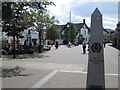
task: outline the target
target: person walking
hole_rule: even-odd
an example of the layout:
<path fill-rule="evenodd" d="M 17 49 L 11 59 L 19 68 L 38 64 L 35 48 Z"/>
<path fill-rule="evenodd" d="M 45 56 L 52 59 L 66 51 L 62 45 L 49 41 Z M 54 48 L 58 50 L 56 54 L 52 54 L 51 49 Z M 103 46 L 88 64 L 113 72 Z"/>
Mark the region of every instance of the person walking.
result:
<path fill-rule="evenodd" d="M 86 52 L 86 43 L 87 42 L 83 41 L 82 46 L 83 50 L 83 54 L 87 53 Z"/>
<path fill-rule="evenodd" d="M 71 47 L 71 43 L 69 41 L 68 43 L 68 48 L 70 48 Z"/>
<path fill-rule="evenodd" d="M 58 49 L 58 45 L 59 45 L 57 41 L 56 40 L 55 45 L 56 49 Z"/>
<path fill-rule="evenodd" d="M 106 44 L 105 39 L 103 42 L 104 47 L 105 49 Z"/>

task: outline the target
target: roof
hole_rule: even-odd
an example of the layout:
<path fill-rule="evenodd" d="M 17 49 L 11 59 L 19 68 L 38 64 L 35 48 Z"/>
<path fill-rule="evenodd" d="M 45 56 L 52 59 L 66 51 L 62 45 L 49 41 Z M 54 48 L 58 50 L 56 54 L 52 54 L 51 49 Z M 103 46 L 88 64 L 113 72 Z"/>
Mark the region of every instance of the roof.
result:
<path fill-rule="evenodd" d="M 54 25 L 61 31 L 64 29 L 65 25 Z"/>
<path fill-rule="evenodd" d="M 90 30 L 86 24 L 84 23 L 72 23 L 74 26 L 76 30 L 77 33 L 84 25 L 85 25 L 89 31 L 90 33 Z M 66 27 L 67 29 L 67 25 L 70 23 L 68 22 L 67 24 L 63 25 L 56 25 L 57 27 L 61 32 L 65 30 Z"/>
<path fill-rule="evenodd" d="M 77 33 L 82 27 L 83 29 L 84 24 L 90 33 L 90 28 L 85 24 L 87 23 L 73 23 L 73 25 L 75 26 Z"/>
<path fill-rule="evenodd" d="M 76 23 L 78 24 L 74 24 L 74 28 L 75 27 L 77 32 L 82 28 L 84 24 L 82 23 Z"/>
<path fill-rule="evenodd" d="M 112 35 L 116 35 L 120 34 L 120 32 L 116 31 L 113 33 L 112 34 Z"/>
<path fill-rule="evenodd" d="M 102 30 L 105 31 L 107 33 L 108 33 L 110 32 L 105 29 Z"/>
<path fill-rule="evenodd" d="M 84 26 L 84 24 L 90 33 L 90 28 L 85 24 L 87 23 L 72 23 L 74 26 L 76 30 L 76 32 L 77 32 Z M 61 25 L 56 25 L 57 27 L 61 32 L 65 30 L 66 27 L 67 29 L 67 25 L 70 23 L 68 22 L 67 24 Z M 107 29 L 103 29 L 103 31 L 107 32 L 105 33 L 110 33 L 111 34 L 115 32 L 115 30 Z"/>
<path fill-rule="evenodd" d="M 105 33 L 110 33 L 111 34 L 115 32 L 115 30 L 109 29 L 103 29 L 103 31 L 107 32 Z"/>

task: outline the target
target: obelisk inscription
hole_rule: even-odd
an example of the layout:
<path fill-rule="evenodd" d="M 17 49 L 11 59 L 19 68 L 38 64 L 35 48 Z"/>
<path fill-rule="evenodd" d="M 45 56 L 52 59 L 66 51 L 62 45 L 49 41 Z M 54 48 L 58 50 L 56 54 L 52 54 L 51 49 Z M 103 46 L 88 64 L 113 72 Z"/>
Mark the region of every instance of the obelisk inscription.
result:
<path fill-rule="evenodd" d="M 88 66 L 87 81 L 87 90 L 92 90 L 92 88 L 97 88 L 101 90 L 103 90 L 105 87 L 105 82 L 104 67 L 104 58 L 103 43 L 103 32 L 102 19 L 102 15 L 98 9 L 97 7 L 93 13 L 92 12 L 91 19 L 91 30 L 90 34 L 89 49 L 89 57 Z"/>

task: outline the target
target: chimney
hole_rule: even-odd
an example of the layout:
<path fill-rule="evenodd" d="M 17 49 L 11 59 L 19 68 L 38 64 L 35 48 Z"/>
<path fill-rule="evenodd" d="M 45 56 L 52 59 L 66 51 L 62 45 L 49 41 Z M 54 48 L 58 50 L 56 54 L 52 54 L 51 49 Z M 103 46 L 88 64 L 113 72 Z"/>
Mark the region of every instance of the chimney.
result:
<path fill-rule="evenodd" d="M 85 19 L 83 19 L 83 23 L 85 24 Z"/>

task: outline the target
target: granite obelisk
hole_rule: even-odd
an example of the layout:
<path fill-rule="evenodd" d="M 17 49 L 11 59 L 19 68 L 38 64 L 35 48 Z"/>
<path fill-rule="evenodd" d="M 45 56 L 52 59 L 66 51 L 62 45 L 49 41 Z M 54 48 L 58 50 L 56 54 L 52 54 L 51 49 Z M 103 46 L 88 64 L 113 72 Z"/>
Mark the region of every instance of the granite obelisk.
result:
<path fill-rule="evenodd" d="M 87 90 L 92 90 L 92 88 L 97 88 L 101 90 L 103 90 L 105 87 L 105 79 L 104 64 L 104 57 L 103 42 L 103 32 L 102 19 L 102 15 L 100 11 L 99 11 L 97 7 L 93 13 L 92 12 L 91 19 L 91 30 L 90 34 L 89 49 L 89 56 L 88 67 L 87 80 L 87 84 L 86 86 Z"/>

